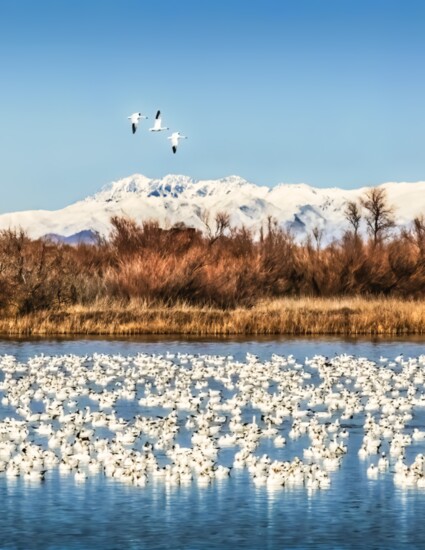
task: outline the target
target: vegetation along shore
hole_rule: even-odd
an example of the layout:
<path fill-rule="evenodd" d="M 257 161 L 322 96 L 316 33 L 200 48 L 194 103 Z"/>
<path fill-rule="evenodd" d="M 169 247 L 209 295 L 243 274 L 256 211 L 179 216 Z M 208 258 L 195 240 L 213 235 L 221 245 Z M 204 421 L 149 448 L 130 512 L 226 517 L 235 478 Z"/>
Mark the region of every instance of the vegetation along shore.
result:
<path fill-rule="evenodd" d="M 73 246 L 45 239 L 31 239 L 21 230 L 0 231 L 0 333 L 28 335 L 79 334 L 190 334 L 195 335 L 258 334 L 425 334 L 425 220 L 419 216 L 406 228 L 397 228 L 383 189 L 377 188 L 368 191 L 360 204 L 350 203 L 346 207 L 347 230 L 340 239 L 324 245 L 325 239 L 319 227 L 301 242 L 269 219 L 257 234 L 243 228 L 232 228 L 227 213 L 218 214 L 213 223 L 202 232 L 181 225 L 163 229 L 154 221 L 139 224 L 128 218 L 113 218 L 111 235 L 92 244 L 82 243 Z M 359 231 L 361 223 L 365 225 L 368 233 Z"/>
<path fill-rule="evenodd" d="M 390 335 L 425 334 L 425 304 L 420 301 L 407 301 L 392 298 L 376 299 L 350 298 L 283 298 L 258 303 L 253 308 L 239 307 L 226 310 L 207 306 L 180 304 L 171 307 L 143 303 L 136 300 L 126 303 L 100 302 L 85 306 L 77 305 L 66 306 L 59 310 L 44 310 L 16 316 L 1 316 L 0 321 L 0 333 L 6 335 L 135 335 L 140 334 L 211 335 L 270 335 L 277 334 L 300 335 Z"/>

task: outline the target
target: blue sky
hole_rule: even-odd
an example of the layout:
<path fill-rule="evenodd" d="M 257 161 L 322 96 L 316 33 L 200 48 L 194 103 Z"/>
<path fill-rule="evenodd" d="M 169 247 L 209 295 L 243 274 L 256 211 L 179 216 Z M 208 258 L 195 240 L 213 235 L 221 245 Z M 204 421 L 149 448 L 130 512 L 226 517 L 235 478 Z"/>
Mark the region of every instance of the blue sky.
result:
<path fill-rule="evenodd" d="M 59 208 L 97 191 L 105 183 L 137 172 L 156 178 L 173 172 L 203 179 L 238 174 L 258 184 L 274 185 L 280 182 L 303 182 L 318 186 L 357 187 L 391 181 L 425 180 L 425 2 L 419 0 L 36 0 L 0 0 L 0 112 L 0 184 L 3 190 L 0 211 Z M 173 156 L 165 135 L 147 132 L 157 109 L 163 111 L 165 125 L 190 137 Z M 131 133 L 127 116 L 138 110 L 149 116 L 134 137 Z"/>

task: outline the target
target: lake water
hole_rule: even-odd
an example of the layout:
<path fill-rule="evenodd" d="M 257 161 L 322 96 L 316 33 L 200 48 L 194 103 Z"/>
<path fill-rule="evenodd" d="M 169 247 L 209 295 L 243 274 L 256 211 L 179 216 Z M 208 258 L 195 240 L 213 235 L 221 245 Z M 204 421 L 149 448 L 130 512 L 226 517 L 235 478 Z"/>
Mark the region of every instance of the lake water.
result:
<path fill-rule="evenodd" d="M 135 487 L 112 481 L 99 474 L 80 484 L 71 478 L 52 471 L 42 483 L 29 483 L 20 478 L 10 479 L 0 474 L 0 549 L 66 550 L 71 549 L 229 549 L 346 549 L 350 548 L 387 549 L 425 548 L 425 490 L 398 488 L 389 472 L 376 480 L 367 479 L 365 464 L 356 455 L 364 432 L 355 422 L 350 427 L 349 450 L 339 470 L 331 474 L 332 482 L 329 489 L 309 492 L 302 488 L 286 488 L 275 490 L 254 486 L 246 471 L 232 471 L 230 478 L 203 487 L 193 483 L 187 486 L 170 486 L 161 481 L 149 483 L 146 487 Z M 343 353 L 365 357 L 377 361 L 381 355 L 393 358 L 401 353 L 413 357 L 425 354 L 425 340 L 417 339 L 382 340 L 298 339 L 219 340 L 183 340 L 150 339 L 90 340 L 0 340 L 0 355 L 11 354 L 23 361 L 36 355 L 90 354 L 97 353 L 132 355 L 140 353 L 162 354 L 166 351 L 199 354 L 231 355 L 243 361 L 248 351 L 267 361 L 273 353 L 288 356 L 292 354 L 301 362 L 314 355 L 334 356 Z M 425 412 L 414 416 L 413 426 L 425 427 Z M 425 442 L 415 445 L 414 453 L 425 451 Z M 266 452 L 274 453 L 273 449 L 266 447 Z"/>
<path fill-rule="evenodd" d="M 319 354 L 331 357 L 343 353 L 359 356 L 364 356 L 376 361 L 382 355 L 395 356 L 404 351 L 404 355 L 417 356 L 425 352 L 425 337 L 416 337 L 385 339 L 352 338 L 346 339 L 335 337 L 307 337 L 303 338 L 273 337 L 260 337 L 255 339 L 235 338 L 200 339 L 201 338 L 177 339 L 172 337 L 148 336 L 147 337 L 117 338 L 103 338 L 93 337 L 82 339 L 67 338 L 53 339 L 38 338 L 26 339 L 0 339 L 0 354 L 14 354 L 18 360 L 24 361 L 29 357 L 40 354 L 51 355 L 73 354 L 88 355 L 98 352 L 102 353 L 132 355 L 139 353 L 152 353 L 159 354 L 165 351 L 187 353 L 233 355 L 238 359 L 244 359 L 247 352 L 256 354 L 263 359 L 270 358 L 271 354 L 293 355 L 301 362 L 305 357 Z"/>

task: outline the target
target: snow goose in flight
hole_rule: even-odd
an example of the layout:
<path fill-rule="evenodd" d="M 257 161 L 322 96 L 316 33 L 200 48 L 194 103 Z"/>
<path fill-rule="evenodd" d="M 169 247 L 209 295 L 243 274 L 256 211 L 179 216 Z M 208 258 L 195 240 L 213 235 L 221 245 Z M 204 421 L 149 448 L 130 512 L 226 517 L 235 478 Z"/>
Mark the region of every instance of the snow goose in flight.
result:
<path fill-rule="evenodd" d="M 133 113 L 133 114 L 128 117 L 128 118 L 131 122 L 132 126 L 132 133 L 134 134 L 136 132 L 138 125 L 140 119 L 147 119 L 148 117 L 143 115 L 140 113 Z"/>
<path fill-rule="evenodd" d="M 187 139 L 187 137 L 182 135 L 178 132 L 174 132 L 173 134 L 166 139 L 172 140 L 171 141 L 172 149 L 173 153 L 176 153 L 179 140 L 180 139 Z"/>
<path fill-rule="evenodd" d="M 150 131 L 154 132 L 158 132 L 170 129 L 167 127 L 162 127 L 161 124 L 161 113 L 159 109 L 156 114 L 154 125 L 152 128 L 149 128 Z"/>

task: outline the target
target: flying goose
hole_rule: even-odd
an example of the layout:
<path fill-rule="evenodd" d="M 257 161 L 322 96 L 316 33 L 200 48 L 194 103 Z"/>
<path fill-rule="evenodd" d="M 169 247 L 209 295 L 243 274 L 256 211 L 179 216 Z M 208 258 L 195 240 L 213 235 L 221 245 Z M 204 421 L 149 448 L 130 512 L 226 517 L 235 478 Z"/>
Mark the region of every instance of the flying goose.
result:
<path fill-rule="evenodd" d="M 156 114 L 154 125 L 152 128 L 149 128 L 150 131 L 154 132 L 158 132 L 170 129 L 167 127 L 162 127 L 161 124 L 161 113 L 159 109 Z"/>
<path fill-rule="evenodd" d="M 173 132 L 172 135 L 167 138 L 167 139 L 171 140 L 172 150 L 174 154 L 176 153 L 178 145 L 179 140 L 182 139 L 187 139 L 187 137 L 182 135 L 178 132 Z"/>
<path fill-rule="evenodd" d="M 140 113 L 133 113 L 133 114 L 128 117 L 128 118 L 131 122 L 132 126 L 132 132 L 134 135 L 137 129 L 138 125 L 140 119 L 147 119 L 148 117 L 143 115 Z"/>

